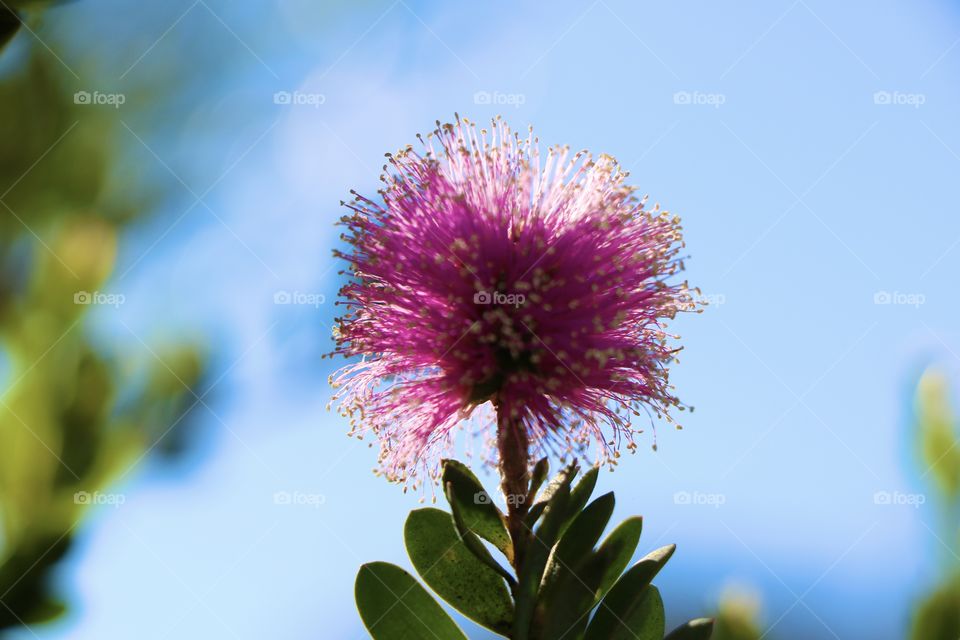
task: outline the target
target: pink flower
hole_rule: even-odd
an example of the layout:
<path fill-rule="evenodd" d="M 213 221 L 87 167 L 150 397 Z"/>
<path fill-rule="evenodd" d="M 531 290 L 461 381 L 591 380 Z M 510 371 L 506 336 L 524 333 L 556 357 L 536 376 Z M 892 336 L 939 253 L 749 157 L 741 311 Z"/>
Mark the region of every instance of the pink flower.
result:
<path fill-rule="evenodd" d="M 426 137 L 421 153 L 409 147 L 390 157 L 378 202 L 358 195 L 347 206 L 354 212 L 342 219 L 350 249 L 336 254 L 350 262 L 351 281 L 340 290 L 349 313 L 338 319 L 337 353 L 361 359 L 341 369 L 332 379 L 341 412 L 351 417 L 352 433 L 374 432 L 381 442 L 380 467 L 388 479 L 405 482 L 424 473 L 434 476 L 440 456 L 450 452 L 459 425 L 469 418 L 480 428 L 495 424 L 508 424 L 529 455 L 568 454 L 613 463 L 620 446 L 635 449 L 636 417 L 651 425 L 654 417 L 670 419 L 670 408 L 681 406 L 668 382 L 668 367 L 677 353 L 663 324 L 678 312 L 696 308 L 688 285 L 670 281 L 684 267 L 678 253 L 683 246 L 680 221 L 655 207 L 649 211 L 624 182 L 628 175 L 612 157 L 552 147 L 543 158 L 532 132 L 522 139 L 497 118 L 489 133 L 458 117 L 455 124 L 445 124 Z"/>

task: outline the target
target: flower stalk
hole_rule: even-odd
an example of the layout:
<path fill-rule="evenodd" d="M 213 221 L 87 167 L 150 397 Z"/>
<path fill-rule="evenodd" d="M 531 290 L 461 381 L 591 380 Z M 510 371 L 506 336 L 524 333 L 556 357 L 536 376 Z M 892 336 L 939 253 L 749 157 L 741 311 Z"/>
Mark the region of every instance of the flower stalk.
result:
<path fill-rule="evenodd" d="M 501 487 L 507 506 L 507 526 L 514 548 L 513 566 L 519 572 L 522 565 L 525 535 L 525 519 L 529 509 L 527 501 L 530 480 L 529 471 L 529 442 L 524 428 L 521 422 L 511 417 L 509 411 L 499 401 L 495 403 L 497 414 L 497 444 L 500 462 Z"/>

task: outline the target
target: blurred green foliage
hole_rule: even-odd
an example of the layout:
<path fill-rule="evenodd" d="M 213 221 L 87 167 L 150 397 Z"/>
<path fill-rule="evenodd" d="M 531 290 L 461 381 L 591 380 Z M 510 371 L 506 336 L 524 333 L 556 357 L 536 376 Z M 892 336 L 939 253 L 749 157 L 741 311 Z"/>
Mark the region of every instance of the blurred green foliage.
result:
<path fill-rule="evenodd" d="M 760 608 L 759 597 L 738 589 L 727 589 L 722 596 L 717 610 L 714 616 L 715 623 L 714 630 L 711 640 L 758 640 L 762 637 L 766 637 L 758 621 Z"/>
<path fill-rule="evenodd" d="M 924 470 L 923 477 L 931 480 L 937 493 L 936 505 L 943 533 L 939 536 L 943 543 L 945 553 L 940 564 L 943 574 L 940 584 L 919 602 L 914 612 L 911 636 L 914 640 L 954 640 L 960 636 L 960 547 L 957 542 L 960 531 L 960 512 L 957 507 L 960 494 L 960 444 L 957 437 L 957 417 L 950 404 L 949 381 L 944 373 L 936 369 L 929 369 L 922 375 L 916 390 L 914 412 L 915 434 Z"/>
<path fill-rule="evenodd" d="M 47 620 L 64 610 L 51 583 L 52 570 L 69 550 L 80 519 L 109 481 L 123 477 L 193 405 L 192 387 L 198 383 L 203 369 L 201 353 L 189 344 L 156 351 L 159 357 L 136 360 L 102 347 L 92 337 L 91 309 L 107 312 L 112 308 L 92 306 L 84 295 L 104 289 L 115 267 L 118 241 L 125 227 L 151 210 L 148 202 L 110 184 L 118 170 L 115 136 L 117 124 L 77 105 L 62 76 L 63 68 L 35 42 L 13 41 L 27 49 L 0 78 L 0 263 L 0 555 L 0 629 Z M 6 5 L 0 19 L 0 49 L 11 18 L 11 9 Z"/>
<path fill-rule="evenodd" d="M 932 368 L 923 374 L 917 387 L 915 402 L 915 422 L 921 457 L 925 470 L 929 470 L 928 476 L 933 479 L 943 499 L 948 503 L 954 503 L 960 493 L 960 449 L 955 428 L 956 418 L 949 401 L 949 386 L 946 375 Z"/>

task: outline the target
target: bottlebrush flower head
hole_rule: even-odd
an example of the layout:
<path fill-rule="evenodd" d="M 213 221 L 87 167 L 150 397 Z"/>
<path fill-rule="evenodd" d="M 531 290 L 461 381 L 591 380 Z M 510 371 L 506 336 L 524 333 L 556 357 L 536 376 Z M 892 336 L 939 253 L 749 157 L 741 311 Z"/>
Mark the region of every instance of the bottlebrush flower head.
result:
<path fill-rule="evenodd" d="M 348 250 L 335 253 L 348 262 L 350 279 L 340 292 L 348 313 L 337 319 L 335 354 L 360 358 L 331 377 L 340 411 L 351 418 L 351 434 L 375 433 L 380 440 L 380 470 L 391 480 L 406 482 L 435 474 L 439 457 L 450 452 L 457 430 L 468 419 L 491 435 L 498 414 L 522 433 L 532 455 L 571 455 L 613 463 L 621 446 L 633 451 L 637 434 L 656 417 L 671 421 L 670 409 L 682 408 L 668 381 L 668 367 L 677 353 L 664 322 L 697 306 L 686 282 L 672 282 L 684 266 L 678 252 L 684 247 L 679 220 L 654 206 L 650 211 L 624 182 L 628 175 L 612 157 L 552 147 L 542 156 L 532 131 L 523 139 L 497 117 L 488 132 L 459 117 L 420 140 L 421 151 L 409 146 L 388 159 L 377 200 L 356 194 L 343 221 Z M 495 463 L 493 447 L 484 457 Z"/>

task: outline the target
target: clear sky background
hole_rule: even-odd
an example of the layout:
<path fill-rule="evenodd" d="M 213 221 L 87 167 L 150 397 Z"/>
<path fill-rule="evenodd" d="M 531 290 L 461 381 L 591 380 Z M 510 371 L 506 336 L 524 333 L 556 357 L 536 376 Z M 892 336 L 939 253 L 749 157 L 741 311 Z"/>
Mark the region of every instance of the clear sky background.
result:
<path fill-rule="evenodd" d="M 674 323 L 686 347 L 672 377 L 682 398 L 697 408 L 680 431 L 658 429 L 659 453 L 644 447 L 601 480 L 599 491 L 616 490 L 619 516 L 644 515 L 643 552 L 674 541 L 680 549 L 659 579 L 671 623 L 707 612 L 728 584 L 745 585 L 760 594 L 771 638 L 902 638 L 913 599 L 934 581 L 943 549 L 932 506 L 876 505 L 875 492 L 928 492 L 909 432 L 910 386 L 929 362 L 959 372 L 956 280 L 960 259 L 956 180 L 960 166 L 960 10 L 945 0 L 677 2 L 426 3 L 394 0 L 318 7 L 308 0 L 172 1 L 159 5 L 89 0 L 52 12 L 40 37 L 69 29 L 69 41 L 54 50 L 66 66 L 107 68 L 101 88 L 127 92 L 176 67 L 184 86 L 176 108 L 139 118 L 120 109 L 130 170 L 154 177 L 174 194 L 158 217 L 129 236 L 112 289 L 128 297 L 123 308 L 98 310 L 102 339 L 148 355 L 143 344 L 197 335 L 211 344 L 213 388 L 196 411 L 194 453 L 177 467 L 144 464 L 111 489 L 127 498 L 123 506 L 98 508 L 83 524 L 80 543 L 61 575 L 73 611 L 61 624 L 32 630 L 39 638 L 364 638 L 351 594 L 358 564 L 379 558 L 407 566 L 401 524 L 418 499 L 372 475 L 377 452 L 345 436 L 346 422 L 326 410 L 329 338 L 340 268 L 331 257 L 339 200 L 352 188 L 373 194 L 385 151 L 395 151 L 457 112 L 481 121 L 499 113 L 520 131 L 533 123 L 542 141 L 610 153 L 630 169 L 635 185 L 685 221 L 689 279 L 717 304 Z M 323 295 L 319 306 L 273 304 L 277 291 Z M 720 496 L 721 506 L 678 504 L 676 492 Z M 276 491 L 316 496 L 319 505 L 277 505 Z M 280 90 L 316 104 L 274 104 Z M 231 60 L 222 73 L 210 73 L 210 57 Z"/>

